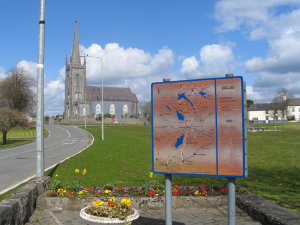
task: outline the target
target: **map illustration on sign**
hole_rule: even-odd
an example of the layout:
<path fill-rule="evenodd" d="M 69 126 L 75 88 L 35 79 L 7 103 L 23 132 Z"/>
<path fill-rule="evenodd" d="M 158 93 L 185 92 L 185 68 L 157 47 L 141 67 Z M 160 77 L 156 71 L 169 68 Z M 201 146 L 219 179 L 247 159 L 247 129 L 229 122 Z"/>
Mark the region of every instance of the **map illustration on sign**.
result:
<path fill-rule="evenodd" d="M 241 76 L 232 78 L 227 78 L 173 82 L 157 83 L 152 83 L 152 124 L 153 158 L 153 171 L 158 173 L 177 174 L 206 175 L 211 176 L 228 176 L 241 177 L 245 176 L 245 172 L 244 145 L 243 84 Z"/>

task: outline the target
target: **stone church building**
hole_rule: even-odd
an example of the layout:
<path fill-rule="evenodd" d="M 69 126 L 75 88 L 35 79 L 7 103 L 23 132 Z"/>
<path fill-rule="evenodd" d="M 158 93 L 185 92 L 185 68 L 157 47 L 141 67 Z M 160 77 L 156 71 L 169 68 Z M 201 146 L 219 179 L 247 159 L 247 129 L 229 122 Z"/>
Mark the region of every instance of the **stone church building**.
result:
<path fill-rule="evenodd" d="M 64 116 L 65 119 L 76 118 L 82 118 L 85 114 L 89 117 L 98 117 L 101 115 L 102 109 L 104 114 L 108 113 L 117 117 L 138 116 L 138 100 L 135 94 L 131 92 L 130 88 L 112 87 L 103 87 L 103 107 L 102 104 L 102 88 L 97 86 L 87 86 L 86 71 L 86 57 L 84 56 L 83 65 L 81 62 L 79 48 L 77 25 L 77 21 L 75 21 L 75 29 L 72 53 L 70 57 L 70 63 L 68 63 L 68 58 L 66 58 L 65 69 L 65 93 Z"/>

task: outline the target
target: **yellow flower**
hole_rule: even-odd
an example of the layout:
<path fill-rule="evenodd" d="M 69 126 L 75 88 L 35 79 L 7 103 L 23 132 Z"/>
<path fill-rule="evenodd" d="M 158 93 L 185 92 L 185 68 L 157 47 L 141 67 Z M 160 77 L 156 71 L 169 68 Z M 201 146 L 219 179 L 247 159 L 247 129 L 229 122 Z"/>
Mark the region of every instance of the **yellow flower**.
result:
<path fill-rule="evenodd" d="M 130 207 L 131 203 L 131 201 L 132 200 L 123 198 L 121 201 L 121 204 L 126 206 L 129 207 Z"/>
<path fill-rule="evenodd" d="M 77 193 L 78 195 L 85 194 L 83 193 L 85 192 L 81 191 Z"/>
<path fill-rule="evenodd" d="M 82 175 L 85 175 L 87 172 L 86 168 L 85 168 L 82 173 Z"/>
<path fill-rule="evenodd" d="M 66 190 L 65 190 L 62 192 L 66 193 Z"/>
<path fill-rule="evenodd" d="M 110 190 L 105 190 L 105 193 L 108 194 L 112 191 Z"/>
<path fill-rule="evenodd" d="M 75 169 L 75 173 L 79 174 L 77 173 L 79 173 L 79 169 Z"/>
<path fill-rule="evenodd" d="M 115 198 L 116 197 L 112 197 L 110 200 L 111 203 L 114 203 L 116 201 Z"/>
<path fill-rule="evenodd" d="M 153 178 L 153 172 L 150 172 L 149 174 L 149 178 Z"/>
<path fill-rule="evenodd" d="M 57 192 L 60 193 L 64 191 L 63 189 L 58 189 Z"/>
<path fill-rule="evenodd" d="M 93 202 L 93 206 L 100 206 L 104 203 L 100 200 L 95 201 Z"/>
<path fill-rule="evenodd" d="M 195 195 L 199 195 L 199 191 L 195 191 L 194 194 Z"/>
<path fill-rule="evenodd" d="M 58 177 L 60 175 L 56 174 L 55 177 Z"/>

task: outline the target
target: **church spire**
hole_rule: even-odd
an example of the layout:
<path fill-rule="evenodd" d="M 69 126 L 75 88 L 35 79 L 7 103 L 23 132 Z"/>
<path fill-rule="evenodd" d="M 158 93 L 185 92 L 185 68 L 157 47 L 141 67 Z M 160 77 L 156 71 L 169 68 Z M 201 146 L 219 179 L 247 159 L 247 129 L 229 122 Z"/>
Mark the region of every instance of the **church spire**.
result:
<path fill-rule="evenodd" d="M 73 44 L 72 57 L 72 61 L 73 65 L 81 65 L 80 61 L 79 44 L 78 38 L 77 25 L 77 18 L 75 21 L 75 27 L 74 40 Z"/>

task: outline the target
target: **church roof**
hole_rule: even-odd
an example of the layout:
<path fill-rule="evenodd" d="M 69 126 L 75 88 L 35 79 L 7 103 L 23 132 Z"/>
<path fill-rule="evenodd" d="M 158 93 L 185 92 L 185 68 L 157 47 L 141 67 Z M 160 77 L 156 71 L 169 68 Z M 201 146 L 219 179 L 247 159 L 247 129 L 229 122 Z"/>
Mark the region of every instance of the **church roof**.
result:
<path fill-rule="evenodd" d="M 104 87 L 103 90 L 103 100 L 108 101 L 129 101 L 138 102 L 138 100 L 135 94 L 131 92 L 130 88 L 112 87 Z M 87 96 L 89 100 L 94 101 L 101 101 L 102 99 L 102 88 L 97 86 L 87 86 Z"/>

